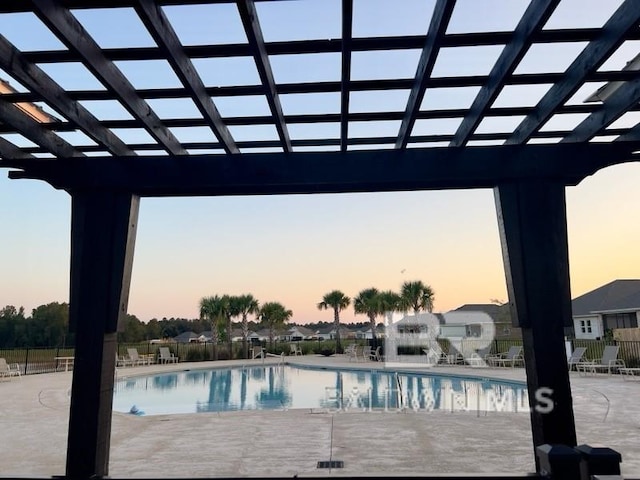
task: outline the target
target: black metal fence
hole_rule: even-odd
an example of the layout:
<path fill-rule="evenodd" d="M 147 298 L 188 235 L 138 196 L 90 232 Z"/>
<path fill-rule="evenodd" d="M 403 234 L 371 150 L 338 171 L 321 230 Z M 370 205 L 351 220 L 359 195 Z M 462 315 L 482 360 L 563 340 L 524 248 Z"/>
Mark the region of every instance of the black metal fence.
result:
<path fill-rule="evenodd" d="M 117 353 L 120 358 L 127 356 L 129 348 L 135 348 L 140 355 L 152 356 L 158 361 L 159 347 L 167 347 L 182 362 L 190 362 L 235 359 L 245 358 L 242 341 L 232 344 L 233 351 L 230 356 L 227 344 L 199 343 L 154 343 L 142 342 L 136 343 L 119 344 Z M 8 364 L 17 364 L 22 374 L 35 374 L 61 371 L 72 368 L 74 352 L 73 348 L 35 348 L 0 349 L 0 358 L 4 358 Z M 628 367 L 640 367 L 640 341 L 589 340 L 572 339 L 572 349 L 579 347 L 587 347 L 586 359 L 600 359 L 606 345 L 616 345 L 620 347 L 618 357 L 623 360 Z M 522 345 L 522 339 L 495 339 L 490 341 L 475 339 L 464 339 L 461 346 L 463 352 L 478 351 L 494 354 L 508 351 L 511 346 Z M 305 341 L 295 342 L 300 348 L 303 354 L 319 354 L 329 351 L 335 351 L 335 341 L 326 340 L 324 341 Z M 292 342 L 259 342 L 270 353 L 287 355 L 291 353 L 290 346 Z M 343 346 L 349 343 L 372 344 L 371 340 L 343 339 Z M 449 341 L 441 338 L 439 342 L 443 351 L 448 352 Z M 384 342 L 378 340 L 377 344 L 384 348 Z"/>

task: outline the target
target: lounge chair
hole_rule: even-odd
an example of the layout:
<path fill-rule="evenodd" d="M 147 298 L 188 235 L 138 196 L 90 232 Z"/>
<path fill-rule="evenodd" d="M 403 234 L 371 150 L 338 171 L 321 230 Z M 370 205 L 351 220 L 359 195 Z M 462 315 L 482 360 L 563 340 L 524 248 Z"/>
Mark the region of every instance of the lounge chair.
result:
<path fill-rule="evenodd" d="M 361 352 L 361 356 L 364 361 L 366 361 L 370 360 L 370 356 L 372 351 L 372 349 L 370 345 L 364 345 Z"/>
<path fill-rule="evenodd" d="M 290 355 L 294 355 L 295 356 L 299 355 L 303 355 L 303 353 L 301 349 L 298 344 L 291 343 L 290 346 Z"/>
<path fill-rule="evenodd" d="M 584 356 L 586 352 L 587 348 L 585 347 L 577 347 L 572 353 L 567 362 L 568 364 L 568 370 L 572 370 L 575 365 L 577 371 L 577 364 L 588 361 Z"/>
<path fill-rule="evenodd" d="M 349 344 L 344 350 L 344 354 L 349 360 L 356 359 L 357 361 L 357 351 L 356 344 Z"/>
<path fill-rule="evenodd" d="M 443 352 L 440 346 L 437 343 L 428 348 L 425 348 L 422 349 L 426 356 L 426 363 L 429 365 L 438 365 L 442 359 Z"/>
<path fill-rule="evenodd" d="M 490 366 L 487 359 L 492 356 L 490 353 L 491 347 L 490 345 L 476 351 L 472 351 L 469 355 L 465 355 L 464 361 L 469 365 L 473 367 L 486 367 Z"/>
<path fill-rule="evenodd" d="M 627 367 L 622 359 L 617 358 L 619 347 L 620 346 L 612 345 L 605 346 L 601 359 L 590 361 L 584 361 L 576 364 L 576 369 L 584 374 L 591 373 L 595 374 L 600 370 L 606 369 L 608 374 L 610 374 L 615 370 Z"/>
<path fill-rule="evenodd" d="M 125 367 L 132 364 L 131 363 L 129 359 L 128 356 L 118 356 L 116 352 L 116 368 L 121 367 Z"/>
<path fill-rule="evenodd" d="M 447 364 L 454 365 L 459 364 L 464 362 L 463 356 L 458 350 L 454 344 L 450 342 L 448 348 L 448 352 L 446 353 L 443 352 L 441 358 L 441 362 Z"/>
<path fill-rule="evenodd" d="M 263 347 L 259 345 L 252 347 L 251 352 L 252 359 L 255 359 L 259 357 L 264 359 L 265 358 L 264 351 Z"/>
<path fill-rule="evenodd" d="M 620 366 L 619 371 L 624 381 L 631 380 L 635 379 L 640 380 L 640 368 L 638 367 L 621 367 Z"/>
<path fill-rule="evenodd" d="M 132 365 L 145 365 L 149 364 L 149 361 L 147 357 L 141 357 L 138 352 L 136 348 L 129 348 L 127 349 L 128 355 L 128 362 Z"/>
<path fill-rule="evenodd" d="M 176 356 L 170 351 L 168 347 L 160 347 L 159 350 L 159 363 L 177 363 L 179 360 L 177 356 Z"/>
<path fill-rule="evenodd" d="M 380 353 L 381 347 L 379 346 L 377 346 L 375 350 L 370 352 L 369 357 L 370 360 L 375 361 L 382 361 L 382 357 Z"/>
<path fill-rule="evenodd" d="M 5 378 L 10 379 L 15 376 L 21 377 L 21 373 L 18 364 L 8 364 L 4 358 L 0 358 L 0 378 Z"/>
<path fill-rule="evenodd" d="M 524 364 L 524 358 L 522 355 L 523 346 L 511 346 L 508 352 L 495 355 L 488 356 L 487 360 L 490 366 L 508 366 L 515 367 L 517 363 Z"/>

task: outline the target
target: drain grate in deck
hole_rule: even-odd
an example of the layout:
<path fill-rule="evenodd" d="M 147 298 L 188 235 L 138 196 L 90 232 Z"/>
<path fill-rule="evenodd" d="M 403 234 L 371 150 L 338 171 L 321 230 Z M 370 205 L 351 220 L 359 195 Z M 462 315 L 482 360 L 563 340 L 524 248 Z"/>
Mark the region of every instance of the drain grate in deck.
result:
<path fill-rule="evenodd" d="M 331 461 L 318 461 L 317 466 L 317 468 L 324 468 L 328 469 L 333 468 L 344 468 L 344 461 L 333 460 Z"/>

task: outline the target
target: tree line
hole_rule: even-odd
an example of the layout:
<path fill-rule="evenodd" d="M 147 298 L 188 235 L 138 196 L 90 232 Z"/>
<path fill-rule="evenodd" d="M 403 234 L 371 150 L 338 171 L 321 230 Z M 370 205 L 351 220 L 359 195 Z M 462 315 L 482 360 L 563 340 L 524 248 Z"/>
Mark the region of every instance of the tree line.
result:
<path fill-rule="evenodd" d="M 243 356 L 248 356 L 248 332 L 265 328 L 269 331 L 269 339 L 272 344 L 275 337 L 293 317 L 293 312 L 280 303 L 271 301 L 261 304 L 251 293 L 237 296 L 223 294 L 200 298 L 199 306 L 200 317 L 196 319 L 178 318 L 152 319 L 145 324 L 134 315 L 126 314 L 117 339 L 122 343 L 135 343 L 158 339 L 169 339 L 189 331 L 199 334 L 210 329 L 214 345 L 225 341 L 231 351 L 233 320 L 238 320 L 243 341 Z M 366 315 L 374 339 L 376 339 L 376 318 L 395 311 L 433 311 L 434 290 L 420 280 L 402 283 L 399 292 L 381 291 L 373 287 L 362 290 L 352 299 L 339 290 L 334 290 L 324 295 L 316 307 L 321 310 L 334 310 L 334 322 L 320 322 L 304 325 L 315 331 L 334 325 L 337 352 L 342 352 L 340 333 L 340 312 L 352 305 L 356 314 Z M 65 347 L 74 345 L 74 334 L 69 332 L 69 307 L 67 303 L 52 302 L 33 309 L 30 316 L 26 315 L 24 308 L 8 305 L 0 310 L 0 348 L 51 347 Z"/>

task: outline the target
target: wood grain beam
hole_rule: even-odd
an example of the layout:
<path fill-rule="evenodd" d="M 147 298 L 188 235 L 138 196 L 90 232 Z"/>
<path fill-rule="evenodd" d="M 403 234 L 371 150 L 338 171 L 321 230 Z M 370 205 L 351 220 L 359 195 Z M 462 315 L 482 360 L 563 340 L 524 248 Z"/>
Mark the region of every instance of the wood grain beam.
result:
<path fill-rule="evenodd" d="M 349 107 L 351 71 L 352 35 L 353 5 L 353 0 L 342 0 L 342 28 L 341 51 L 341 81 L 340 134 L 340 147 L 341 151 L 346 151 L 348 146 Z"/>
<path fill-rule="evenodd" d="M 142 122 L 150 135 L 154 138 L 170 153 L 176 155 L 187 154 L 175 137 L 163 124 L 147 103 L 137 94 L 135 89 L 123 73 L 117 68 L 113 62 L 106 58 L 100 47 L 68 9 L 64 8 L 60 3 L 54 0 L 32 0 L 34 11 L 47 27 L 70 49 L 76 50 L 80 55 L 85 66 L 102 82 L 133 116 Z"/>
<path fill-rule="evenodd" d="M 631 154 L 640 144 L 618 143 L 562 144 L 515 146 L 467 147 L 463 149 L 437 148 L 397 150 L 332 152 L 272 153 L 229 155 L 188 155 L 178 159 L 168 156 L 110 157 L 93 157 L 85 159 L 59 159 L 54 162 L 41 160 L 19 160 L 10 165 L 23 170 L 9 173 L 11 178 L 40 178 L 59 188 L 68 190 L 87 189 L 131 192 L 143 196 L 196 196 L 363 192 L 466 188 L 492 188 L 503 182 L 549 179 L 573 186 L 602 167 L 632 160 Z"/>
<path fill-rule="evenodd" d="M 435 6 L 431 19 L 425 43 L 422 49 L 421 55 L 407 103 L 404 116 L 399 131 L 395 147 L 401 149 L 405 148 L 415 123 L 416 117 L 423 99 L 441 44 L 455 5 L 455 0 L 438 0 Z"/>
<path fill-rule="evenodd" d="M 222 120 L 220 115 L 211 98 L 207 93 L 203 82 L 196 70 L 191 60 L 186 54 L 176 33 L 159 5 L 151 0 L 138 0 L 136 11 L 147 28 L 156 43 L 165 51 L 167 60 L 180 80 L 189 92 L 192 99 L 220 143 L 227 153 L 240 153 L 227 127 Z"/>
<path fill-rule="evenodd" d="M 70 98 L 66 91 L 40 68 L 25 58 L 23 53 L 19 50 L 4 37 L 0 35 L 0 67 L 25 86 L 37 94 L 50 105 L 71 121 L 88 136 L 101 145 L 108 151 L 116 155 L 134 155 L 133 151 L 121 140 L 109 130 L 103 127 L 97 119 L 77 101 Z"/>
<path fill-rule="evenodd" d="M 291 142 L 288 131 L 279 97 L 268 54 L 266 50 L 263 36 L 254 2 L 253 0 L 237 0 L 237 6 L 250 45 L 253 52 L 254 59 L 272 115 L 284 152 L 287 153 L 292 151 Z"/>
<path fill-rule="evenodd" d="M 535 33 L 540 31 L 561 0 L 543 0 L 538 2 L 531 2 L 516 27 L 512 40 L 506 45 L 492 69 L 487 80 L 481 88 L 455 134 L 450 146 L 457 147 L 465 145 L 503 88 L 507 79 L 513 72 L 532 44 Z"/>
<path fill-rule="evenodd" d="M 624 41 L 626 33 L 631 29 L 636 28 L 640 20 L 640 2 L 633 0 L 626 0 L 614 13 L 604 26 L 599 37 L 588 44 L 564 73 L 564 79 L 554 84 L 536 106 L 535 112 L 527 116 L 508 139 L 506 144 L 518 144 L 525 143 L 535 131 L 542 127 L 555 112 L 557 108 L 568 100 L 584 82 L 591 72 L 597 69 L 615 50 Z"/>

